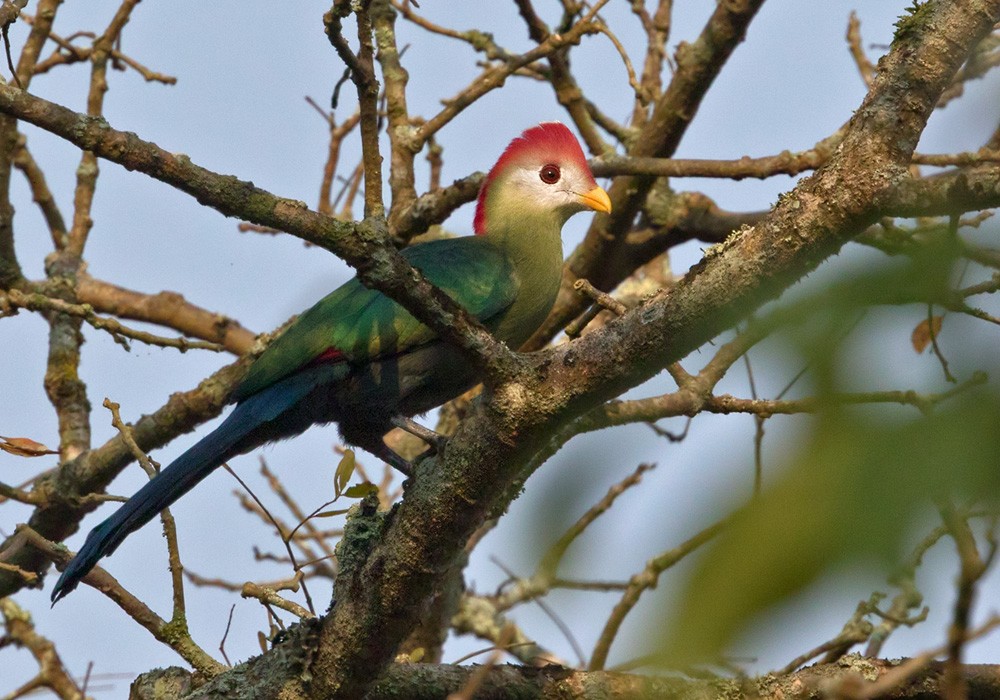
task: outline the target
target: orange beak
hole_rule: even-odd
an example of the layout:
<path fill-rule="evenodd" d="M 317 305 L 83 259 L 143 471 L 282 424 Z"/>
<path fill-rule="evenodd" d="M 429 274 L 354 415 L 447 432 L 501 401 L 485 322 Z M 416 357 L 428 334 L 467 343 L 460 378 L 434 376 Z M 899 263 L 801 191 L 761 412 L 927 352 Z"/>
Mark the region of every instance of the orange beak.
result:
<path fill-rule="evenodd" d="M 578 195 L 585 206 L 592 209 L 600 212 L 609 213 L 612 211 L 611 201 L 606 191 L 598 185 L 588 192 Z"/>

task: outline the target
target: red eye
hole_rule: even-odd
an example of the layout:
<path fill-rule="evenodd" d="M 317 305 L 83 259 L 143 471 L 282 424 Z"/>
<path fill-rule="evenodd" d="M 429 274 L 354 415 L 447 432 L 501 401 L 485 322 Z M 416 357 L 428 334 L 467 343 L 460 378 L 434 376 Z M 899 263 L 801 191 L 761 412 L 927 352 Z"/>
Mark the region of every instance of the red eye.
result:
<path fill-rule="evenodd" d="M 539 176 L 542 181 L 547 184 L 554 184 L 559 181 L 561 175 L 560 168 L 554 164 L 545 164 L 539 172 Z"/>

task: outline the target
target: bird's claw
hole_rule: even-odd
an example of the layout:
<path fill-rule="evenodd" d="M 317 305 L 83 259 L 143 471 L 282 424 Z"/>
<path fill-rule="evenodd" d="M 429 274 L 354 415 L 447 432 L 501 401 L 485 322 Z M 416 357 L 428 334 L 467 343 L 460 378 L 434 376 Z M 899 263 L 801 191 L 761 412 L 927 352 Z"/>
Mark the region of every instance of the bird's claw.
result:
<path fill-rule="evenodd" d="M 404 416 L 396 416 L 391 419 L 391 424 L 426 442 L 436 454 L 442 452 L 448 441 L 448 437 L 421 425 L 409 418 Z"/>

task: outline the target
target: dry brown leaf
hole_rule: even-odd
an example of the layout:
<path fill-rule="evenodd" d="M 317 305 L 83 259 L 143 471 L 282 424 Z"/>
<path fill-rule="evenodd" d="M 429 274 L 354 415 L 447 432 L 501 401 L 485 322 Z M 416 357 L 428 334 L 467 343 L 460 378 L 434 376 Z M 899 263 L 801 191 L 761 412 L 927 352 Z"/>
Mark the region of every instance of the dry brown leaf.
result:
<path fill-rule="evenodd" d="M 921 321 L 915 328 L 911 337 L 911 341 L 915 351 L 919 354 L 923 353 L 931 343 L 933 338 L 939 337 L 943 319 L 943 316 L 939 315 Z"/>
<path fill-rule="evenodd" d="M 35 457 L 59 453 L 57 451 L 51 450 L 43 444 L 28 438 L 19 437 L 11 438 L 0 436 L 0 450 L 15 455 L 23 457 Z"/>

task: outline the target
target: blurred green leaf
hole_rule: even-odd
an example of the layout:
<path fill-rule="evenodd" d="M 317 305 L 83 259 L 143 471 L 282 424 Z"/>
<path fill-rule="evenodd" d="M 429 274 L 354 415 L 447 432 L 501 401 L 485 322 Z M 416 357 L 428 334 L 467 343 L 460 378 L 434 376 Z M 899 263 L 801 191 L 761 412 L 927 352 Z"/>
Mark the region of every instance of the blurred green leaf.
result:
<path fill-rule="evenodd" d="M 831 407 L 819 415 L 816 432 L 774 484 L 735 516 L 731 525 L 706 552 L 682 595 L 677 618 L 661 647 L 665 662 L 672 666 L 715 659 L 753 616 L 808 586 L 826 569 L 849 561 L 892 560 L 918 511 L 926 508 L 932 499 L 946 495 L 995 501 L 1000 487 L 1000 397 L 987 390 L 965 394 L 940 407 L 936 413 L 907 421 L 871 420 L 849 410 Z"/>

